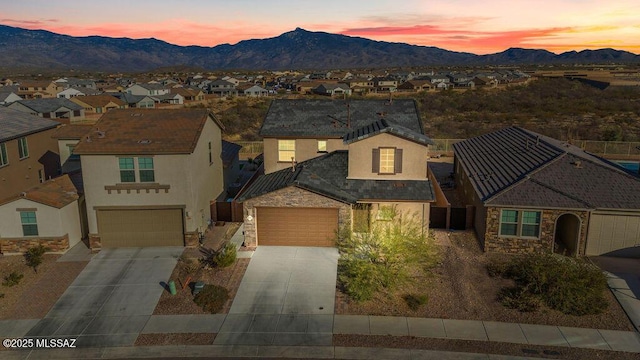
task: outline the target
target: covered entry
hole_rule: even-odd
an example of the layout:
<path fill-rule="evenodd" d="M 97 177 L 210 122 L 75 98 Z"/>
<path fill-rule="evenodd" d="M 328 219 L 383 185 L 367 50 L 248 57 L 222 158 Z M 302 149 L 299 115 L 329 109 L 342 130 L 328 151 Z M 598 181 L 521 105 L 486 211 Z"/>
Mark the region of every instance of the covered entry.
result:
<path fill-rule="evenodd" d="M 159 209 L 97 210 L 98 230 L 103 248 L 124 247 L 178 246 L 184 246 L 183 209 Z"/>
<path fill-rule="evenodd" d="M 575 214 L 567 213 L 558 217 L 556 221 L 554 237 L 554 252 L 560 254 L 571 256 L 576 256 L 577 254 L 580 235 L 580 219 Z"/>
<path fill-rule="evenodd" d="M 338 209 L 334 208 L 309 208 L 287 207 L 258 207 L 256 210 L 257 232 L 257 242 L 258 246 L 270 245 L 289 246 L 307 246 L 330 247 L 335 246 L 334 239 L 338 225 Z"/>
<path fill-rule="evenodd" d="M 631 212 L 611 212 L 609 213 L 593 213 L 590 218 L 586 252 L 586 255 L 602 255 L 607 254 L 624 255 L 628 253 L 630 255 L 640 253 L 640 214 Z"/>

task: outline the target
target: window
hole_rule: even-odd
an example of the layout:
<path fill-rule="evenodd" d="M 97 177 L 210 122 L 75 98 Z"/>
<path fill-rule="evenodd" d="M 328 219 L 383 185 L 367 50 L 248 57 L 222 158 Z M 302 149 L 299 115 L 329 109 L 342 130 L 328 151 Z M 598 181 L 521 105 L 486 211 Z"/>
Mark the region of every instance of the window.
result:
<path fill-rule="evenodd" d="M 29 155 L 27 140 L 24 136 L 23 138 L 18 139 L 18 144 L 19 158 L 22 159 L 27 158 Z"/>
<path fill-rule="evenodd" d="M 379 173 L 386 174 L 393 174 L 395 169 L 394 168 L 395 162 L 394 157 L 395 153 L 395 149 L 391 148 L 380 148 L 380 162 Z"/>
<path fill-rule="evenodd" d="M 327 140 L 318 140 L 318 152 L 327 152 Z"/>
<path fill-rule="evenodd" d="M 153 158 L 147 157 L 140 157 L 138 159 L 140 182 L 154 182 L 155 180 L 154 171 Z"/>
<path fill-rule="evenodd" d="M 134 159 L 132 158 L 119 158 L 120 178 L 121 182 L 125 183 L 126 182 L 136 182 L 135 178 Z"/>
<path fill-rule="evenodd" d="M 210 142 L 208 142 L 208 152 L 209 160 L 209 164 L 213 164 L 212 157 L 212 143 Z"/>
<path fill-rule="evenodd" d="M 39 169 L 38 172 L 38 178 L 40 183 L 43 183 L 44 181 L 44 176 L 43 169 Z"/>
<path fill-rule="evenodd" d="M 0 167 L 8 164 L 8 157 L 5 143 L 0 143 Z"/>
<path fill-rule="evenodd" d="M 283 162 L 289 162 L 295 159 L 295 140 L 278 140 L 278 161 Z"/>
<path fill-rule="evenodd" d="M 21 211 L 20 214 L 21 221 L 23 232 L 23 236 L 38 236 L 38 231 L 37 224 L 36 215 L 35 211 Z"/>
<path fill-rule="evenodd" d="M 541 212 L 539 211 L 502 210 L 500 220 L 500 236 L 512 236 L 523 237 L 538 238 L 540 233 L 540 228 Z"/>

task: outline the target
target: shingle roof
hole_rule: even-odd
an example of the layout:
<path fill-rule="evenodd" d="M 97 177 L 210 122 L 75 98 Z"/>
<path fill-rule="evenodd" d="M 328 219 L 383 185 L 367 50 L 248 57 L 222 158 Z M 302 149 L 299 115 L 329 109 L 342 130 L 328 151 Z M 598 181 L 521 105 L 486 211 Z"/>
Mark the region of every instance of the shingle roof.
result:
<path fill-rule="evenodd" d="M 602 209 L 640 209 L 640 178 L 630 174 L 620 167 L 606 160 L 585 152 L 579 148 L 545 136 L 517 127 L 511 127 L 489 134 L 463 141 L 453 145 L 456 154 L 476 191 L 487 205 L 526 206 L 557 208 Z"/>
<path fill-rule="evenodd" d="M 57 127 L 61 123 L 46 119 L 16 110 L 7 108 L 0 106 L 0 142 L 6 141 L 38 132 L 50 129 Z"/>
<path fill-rule="evenodd" d="M 113 96 L 109 95 L 90 95 L 88 96 L 80 96 L 74 97 L 74 99 L 95 108 L 96 107 L 103 107 L 107 105 L 112 102 L 117 105 L 120 106 L 126 105 L 123 101 Z"/>
<path fill-rule="evenodd" d="M 3 200 L 0 204 L 5 204 L 22 198 L 53 207 L 58 208 L 62 208 L 65 206 L 78 199 L 78 193 L 73 183 L 67 175 L 64 175 L 47 181 L 34 187 L 19 195 Z"/>
<path fill-rule="evenodd" d="M 243 145 L 236 144 L 228 141 L 222 140 L 222 153 L 221 155 L 224 167 L 228 167 L 233 161 L 233 160 L 237 158 L 239 152 Z"/>
<path fill-rule="evenodd" d="M 219 123 L 207 109 L 114 109 L 103 115 L 90 131 L 96 135 L 90 137 L 90 141 L 83 140 L 74 149 L 75 154 L 187 154 L 192 153 L 199 138 L 206 121 L 211 117 L 222 128 Z"/>
<path fill-rule="evenodd" d="M 16 102 L 21 104 L 33 110 L 38 113 L 48 113 L 53 112 L 57 110 L 62 107 L 65 107 L 71 110 L 83 110 L 83 107 L 65 98 L 42 98 L 38 99 L 20 100 Z"/>
<path fill-rule="evenodd" d="M 424 145 L 431 145 L 434 143 L 431 139 L 424 135 L 402 126 L 393 123 L 383 118 L 375 121 L 367 125 L 348 133 L 343 136 L 343 143 L 348 144 L 362 140 L 381 133 L 387 133 Z"/>
<path fill-rule="evenodd" d="M 290 186 L 294 186 L 320 194 L 343 202 L 352 204 L 361 201 L 419 201 L 430 202 L 435 199 L 434 191 L 431 182 L 427 180 L 367 180 L 347 179 L 348 171 L 348 151 L 334 151 L 326 155 L 308 160 L 297 165 L 295 171 L 290 168 L 274 172 L 260 177 L 238 198 L 240 202 Z"/>
<path fill-rule="evenodd" d="M 66 139 L 71 140 L 80 139 L 87 135 L 92 128 L 92 125 L 70 124 L 63 124 L 53 133 L 52 138 L 57 139 Z"/>
<path fill-rule="evenodd" d="M 273 100 L 260 131 L 260 135 L 264 137 L 290 136 L 295 137 L 317 137 L 340 138 L 346 133 L 367 125 L 383 116 L 387 120 L 421 134 L 424 133 L 416 105 L 414 100 L 394 100 L 390 102 L 386 100 L 334 100 L 282 99 Z M 350 122 L 351 127 L 346 126 Z"/>

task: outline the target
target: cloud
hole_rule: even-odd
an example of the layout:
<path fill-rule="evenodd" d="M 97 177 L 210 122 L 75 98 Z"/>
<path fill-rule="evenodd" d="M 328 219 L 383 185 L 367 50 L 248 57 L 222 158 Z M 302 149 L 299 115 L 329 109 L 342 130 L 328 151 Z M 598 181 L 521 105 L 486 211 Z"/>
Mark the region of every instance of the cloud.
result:
<path fill-rule="evenodd" d="M 55 23 L 59 21 L 58 19 L 48 19 L 30 20 L 26 20 L 7 18 L 3 18 L 5 19 L 0 19 L 0 23 L 5 24 L 11 26 L 24 28 L 31 29 L 48 26 L 49 23 Z"/>

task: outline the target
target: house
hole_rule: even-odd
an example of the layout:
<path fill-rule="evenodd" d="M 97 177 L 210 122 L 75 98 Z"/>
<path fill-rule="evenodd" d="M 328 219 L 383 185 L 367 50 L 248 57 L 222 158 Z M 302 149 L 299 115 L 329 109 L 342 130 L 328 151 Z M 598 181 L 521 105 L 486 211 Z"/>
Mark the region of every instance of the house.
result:
<path fill-rule="evenodd" d="M 607 254 L 640 253 L 640 178 L 613 163 L 590 154 L 575 146 L 517 127 L 511 127 L 473 138 L 454 144 L 454 173 L 456 186 L 467 204 L 475 206 L 474 228 L 485 251 L 492 252 L 523 253 L 540 252 L 587 256 Z"/>
<path fill-rule="evenodd" d="M 181 87 L 176 88 L 172 88 L 171 91 L 172 94 L 178 94 L 182 96 L 184 102 L 188 102 L 201 101 L 205 100 L 205 94 L 201 89 L 197 88 Z"/>
<path fill-rule="evenodd" d="M 398 81 L 396 78 L 388 76 L 383 76 L 385 77 L 377 77 L 373 79 L 375 88 L 376 88 L 376 91 L 383 92 L 392 92 L 396 91 L 398 85 Z"/>
<path fill-rule="evenodd" d="M 98 88 L 95 81 L 87 79 L 81 79 L 69 77 L 67 78 L 62 78 L 55 81 L 55 83 L 66 88 L 75 88 L 90 89 L 97 90 Z"/>
<path fill-rule="evenodd" d="M 361 94 L 369 94 L 367 93 L 375 92 L 375 88 L 374 81 L 367 78 L 353 78 L 344 82 L 352 89 L 352 93 Z"/>
<path fill-rule="evenodd" d="M 398 86 L 398 91 L 408 91 L 412 92 L 427 91 L 432 90 L 436 87 L 428 80 L 410 80 L 405 82 Z"/>
<path fill-rule="evenodd" d="M 111 95 L 125 102 L 128 108 L 143 108 L 143 109 L 147 108 L 152 109 L 156 107 L 156 101 L 152 97 L 143 95 L 133 95 L 126 93 L 112 93 Z"/>
<path fill-rule="evenodd" d="M 60 165 L 57 142 L 51 137 L 60 123 L 8 108 L 0 107 L 0 200 L 16 195 L 43 182 L 47 179 L 58 176 Z"/>
<path fill-rule="evenodd" d="M 60 156 L 60 162 L 62 165 L 62 172 L 63 174 L 75 172 L 81 169 L 80 162 L 80 157 L 74 153 L 74 149 L 80 141 L 88 135 L 89 135 L 93 125 L 81 124 L 64 124 L 59 126 L 52 135 L 52 138 L 56 140 L 58 144 L 58 152 Z"/>
<path fill-rule="evenodd" d="M 67 99 L 59 98 L 39 98 L 41 99 L 20 100 L 12 103 L 7 107 L 20 111 L 48 119 L 54 119 L 62 123 L 69 123 L 73 121 L 83 120 L 85 116 L 85 111 L 83 107 Z"/>
<path fill-rule="evenodd" d="M 79 196 L 73 184 L 67 174 L 57 178 L 45 181 L 14 196 L 0 200 L 0 249 L 0 253 L 17 253 L 24 252 L 38 243 L 56 252 L 65 251 L 79 242 L 82 237 L 78 200 Z"/>
<path fill-rule="evenodd" d="M 71 99 L 71 101 L 83 107 L 86 115 L 93 114 L 101 114 L 114 109 L 123 109 L 127 107 L 125 102 L 113 96 L 109 95 L 95 95 L 91 96 L 78 96 Z"/>
<path fill-rule="evenodd" d="M 220 79 L 210 82 L 208 85 L 208 93 L 218 95 L 221 97 L 228 96 L 237 96 L 238 92 L 235 84 L 224 80 Z"/>
<path fill-rule="evenodd" d="M 265 165 L 270 167 L 269 172 L 260 177 L 242 192 L 236 200 L 243 203 L 245 220 L 245 242 L 248 246 L 265 245 L 333 246 L 336 229 L 350 225 L 353 232 L 368 232 L 372 221 L 388 221 L 393 209 L 418 215 L 425 231 L 428 227 L 430 205 L 435 199 L 433 187 L 427 177 L 428 146 L 433 142 L 423 134 L 422 125 L 414 102 L 409 100 L 395 101 L 391 104 L 385 101 L 369 100 L 351 101 L 348 108 L 343 101 L 303 100 L 274 100 L 260 132 L 265 138 Z M 297 161 L 283 161 L 285 166 L 279 166 L 273 155 L 278 155 L 282 160 L 294 157 Z"/>
<path fill-rule="evenodd" d="M 17 90 L 13 91 L 12 87 L 0 87 L 0 105 L 7 105 L 11 103 L 19 100 L 23 100 L 21 97 L 16 94 Z M 9 89 L 4 89 L 7 88 Z"/>
<path fill-rule="evenodd" d="M 221 155 L 223 166 L 224 189 L 229 189 L 239 186 L 235 183 L 239 175 L 240 169 L 239 152 L 242 146 L 228 141 L 222 140 L 222 151 Z M 234 196 L 240 188 L 236 188 Z"/>
<path fill-rule="evenodd" d="M 170 89 L 166 88 L 162 85 L 158 83 L 145 83 L 141 84 L 135 84 L 126 89 L 127 94 L 142 96 L 150 96 L 165 95 L 170 93 Z"/>
<path fill-rule="evenodd" d="M 184 104 L 184 98 L 181 94 L 177 93 L 168 93 L 170 94 L 156 95 L 150 97 L 157 103 L 168 104 Z"/>
<path fill-rule="evenodd" d="M 249 97 L 261 97 L 268 96 L 269 94 L 268 90 L 265 89 L 255 84 L 246 84 L 246 86 L 239 86 L 238 89 L 242 95 Z"/>
<path fill-rule="evenodd" d="M 56 96 L 58 98 L 63 98 L 70 99 L 77 96 L 97 95 L 102 93 L 96 89 L 88 88 L 69 87 L 57 93 Z"/>
<path fill-rule="evenodd" d="M 20 80 L 18 90 L 18 95 L 25 99 L 55 98 L 58 92 L 62 91 L 62 87 L 52 81 L 30 80 Z"/>
<path fill-rule="evenodd" d="M 90 245 L 92 249 L 116 247 L 177 246 L 194 246 L 198 244 L 199 234 L 206 230 L 211 220 L 210 204 L 223 190 L 223 166 L 221 158 L 221 136 L 222 126 L 207 109 L 116 109 L 104 114 L 89 133 L 74 149 L 74 153 L 81 157 L 83 183 L 86 200 Z"/>
<path fill-rule="evenodd" d="M 325 83 L 327 84 L 322 84 L 317 87 L 313 89 L 313 92 L 320 95 L 333 96 L 351 96 L 351 90 L 348 85 L 344 84 L 336 83 L 337 84 L 329 83 Z"/>

